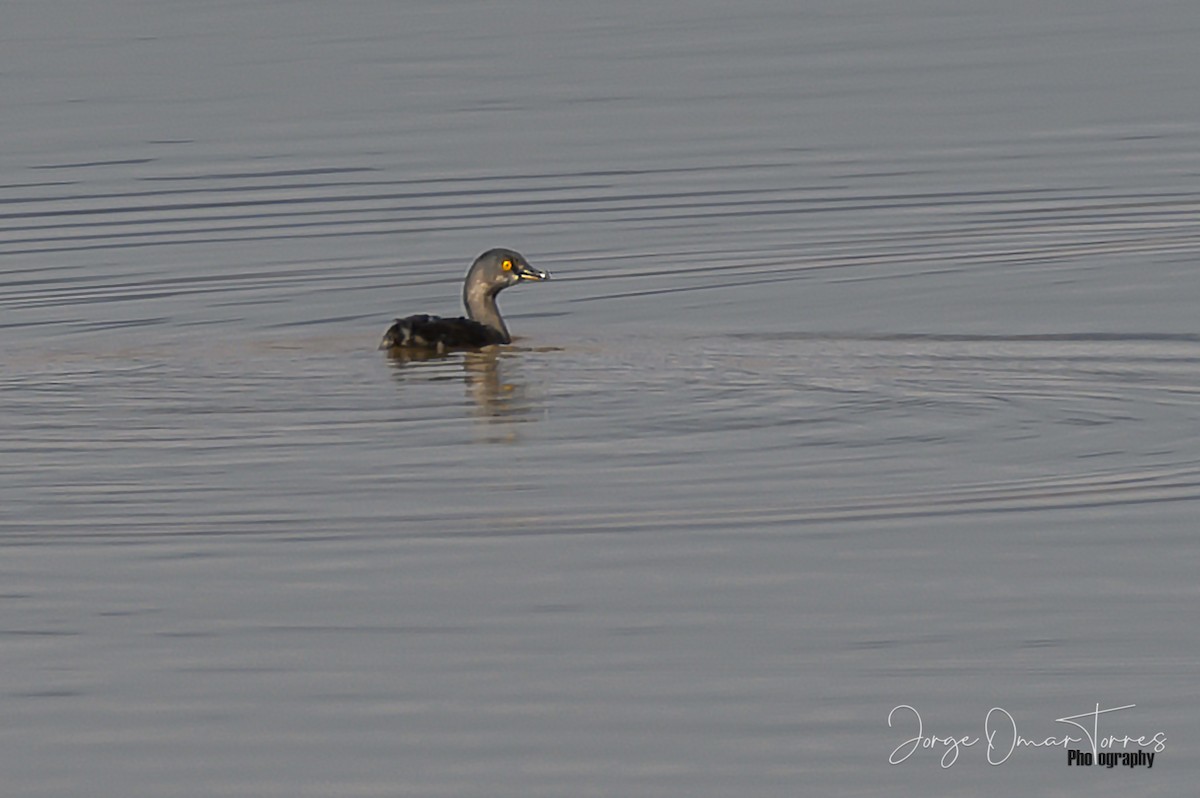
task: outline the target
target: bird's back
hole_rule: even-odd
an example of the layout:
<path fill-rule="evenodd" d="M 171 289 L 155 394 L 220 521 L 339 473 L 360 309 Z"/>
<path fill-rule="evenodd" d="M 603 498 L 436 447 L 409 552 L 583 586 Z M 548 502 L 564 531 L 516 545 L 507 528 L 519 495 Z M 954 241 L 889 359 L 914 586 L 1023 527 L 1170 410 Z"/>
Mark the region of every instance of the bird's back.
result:
<path fill-rule="evenodd" d="M 465 318 L 445 318 L 428 315 L 415 315 L 397 320 L 386 332 L 380 345 L 381 349 L 399 348 L 441 351 L 458 348 L 474 348 L 506 342 L 498 332 L 478 322 Z"/>

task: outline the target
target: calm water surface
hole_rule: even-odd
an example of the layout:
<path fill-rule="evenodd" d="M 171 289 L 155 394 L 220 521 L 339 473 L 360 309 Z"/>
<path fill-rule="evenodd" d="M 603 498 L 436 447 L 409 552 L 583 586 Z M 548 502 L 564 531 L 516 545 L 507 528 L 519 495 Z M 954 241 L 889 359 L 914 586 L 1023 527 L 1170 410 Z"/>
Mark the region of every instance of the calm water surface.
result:
<path fill-rule="evenodd" d="M 8 3 L 0 36 L 0 135 L 0 768 L 7 796 L 391 796 L 1182 795 L 1197 781 L 1200 452 L 1200 121 L 1195 100 L 1200 8 L 1191 3 L 749 3 L 277 3 L 169 4 L 116 0 L 102 6 Z M 503 295 L 515 346 L 418 362 L 394 361 L 373 348 L 394 314 L 457 312 L 461 275 L 480 250 L 511 245 L 556 278 Z M 1137 705 L 1102 717 L 1101 734 L 1166 737 L 1152 769 L 1068 767 L 1065 747 L 1021 749 L 993 768 L 980 741 L 942 769 L 943 746 L 888 764 L 916 724 L 898 705 L 916 707 L 928 736 L 981 737 L 988 708 L 1003 707 L 1030 740 L 1077 732 L 1055 719 L 1095 709 Z"/>

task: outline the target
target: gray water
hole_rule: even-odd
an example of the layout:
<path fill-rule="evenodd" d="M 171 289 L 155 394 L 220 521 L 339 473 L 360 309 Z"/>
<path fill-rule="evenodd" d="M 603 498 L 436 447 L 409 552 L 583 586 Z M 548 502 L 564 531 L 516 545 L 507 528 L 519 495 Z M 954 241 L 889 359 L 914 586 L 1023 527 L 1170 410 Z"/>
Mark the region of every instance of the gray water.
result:
<path fill-rule="evenodd" d="M 1185 795 L 1197 781 L 1200 455 L 1200 190 L 1200 6 L 1192 2 L 609 3 L 543 2 L 167 3 L 7 2 L 0 31 L 0 778 L 5 796 L 402 796 Z M 506 292 L 501 303 L 518 341 L 501 350 L 404 363 L 374 349 L 393 315 L 457 312 L 461 274 L 482 249 L 514 246 L 555 280 Z M 1066 746 L 1021 749 L 994 767 L 980 741 L 943 769 L 943 745 L 888 763 L 915 728 L 912 705 L 930 737 L 982 737 L 989 708 L 1002 707 L 1029 740 L 1080 732 L 1055 720 L 1100 706 L 1100 734 L 1165 739 L 1152 768 L 1068 767 Z"/>

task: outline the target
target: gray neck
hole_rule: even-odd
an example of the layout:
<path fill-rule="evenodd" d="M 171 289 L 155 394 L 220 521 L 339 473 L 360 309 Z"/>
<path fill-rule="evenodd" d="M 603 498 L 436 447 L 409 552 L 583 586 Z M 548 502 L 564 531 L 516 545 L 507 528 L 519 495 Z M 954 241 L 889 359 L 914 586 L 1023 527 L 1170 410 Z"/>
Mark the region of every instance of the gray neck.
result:
<path fill-rule="evenodd" d="M 506 344 L 511 342 L 511 338 L 499 311 L 496 300 L 499 289 L 493 289 L 485 285 L 470 285 L 465 288 L 463 297 L 469 318 L 490 328 L 499 334 L 501 338 L 501 342 Z"/>

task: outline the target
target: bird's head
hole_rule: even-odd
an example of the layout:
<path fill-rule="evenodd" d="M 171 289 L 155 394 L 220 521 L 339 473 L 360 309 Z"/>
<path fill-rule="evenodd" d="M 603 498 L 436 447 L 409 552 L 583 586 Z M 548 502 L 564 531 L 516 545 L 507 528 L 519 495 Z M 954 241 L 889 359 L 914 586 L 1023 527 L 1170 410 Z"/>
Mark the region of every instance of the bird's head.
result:
<path fill-rule="evenodd" d="M 493 294 L 507 287 L 526 281 L 544 281 L 550 279 L 550 273 L 533 267 L 518 253 L 510 249 L 496 248 L 488 251 L 479 256 L 472 265 L 467 276 L 467 286 L 477 285 L 486 286 L 487 293 Z"/>

